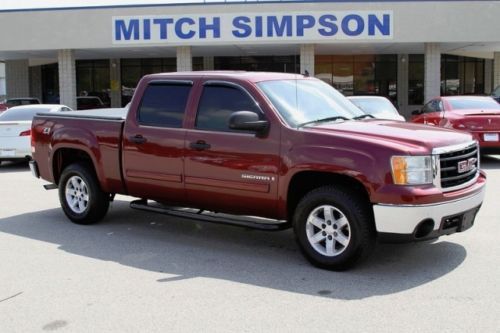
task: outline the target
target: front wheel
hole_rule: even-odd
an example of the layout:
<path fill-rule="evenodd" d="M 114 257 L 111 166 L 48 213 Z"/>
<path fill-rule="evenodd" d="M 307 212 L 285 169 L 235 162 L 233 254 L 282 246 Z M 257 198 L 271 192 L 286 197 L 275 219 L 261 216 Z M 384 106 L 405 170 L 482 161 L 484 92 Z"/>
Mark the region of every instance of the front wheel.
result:
<path fill-rule="evenodd" d="M 311 263 L 318 267 L 335 270 L 344 270 L 352 266 L 371 252 L 375 242 L 375 235 L 373 219 L 367 202 L 349 191 L 339 187 L 326 186 L 310 191 L 299 203 L 294 214 L 294 229 L 299 246 L 306 257 Z"/>
<path fill-rule="evenodd" d="M 102 219 L 106 214 L 109 207 L 109 200 L 107 195 L 101 189 L 96 176 L 93 170 L 90 166 L 76 163 L 67 166 L 62 173 L 59 184 L 59 199 L 63 210 L 66 216 L 73 222 L 79 224 L 90 224 L 95 223 Z"/>

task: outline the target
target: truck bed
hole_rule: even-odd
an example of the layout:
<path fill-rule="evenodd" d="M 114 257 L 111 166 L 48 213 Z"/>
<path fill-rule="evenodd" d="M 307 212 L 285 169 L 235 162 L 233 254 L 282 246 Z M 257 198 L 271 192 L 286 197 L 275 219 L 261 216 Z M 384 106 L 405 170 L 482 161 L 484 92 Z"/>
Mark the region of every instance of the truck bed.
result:
<path fill-rule="evenodd" d="M 38 162 L 41 177 L 56 184 L 62 170 L 58 169 L 59 161 L 64 154 L 71 154 L 73 149 L 85 152 L 95 166 L 102 189 L 110 193 L 125 193 L 121 171 L 121 149 L 122 131 L 128 109 L 122 108 L 119 109 L 101 109 L 82 111 L 73 111 L 53 113 L 39 113 L 34 117 L 32 125 L 32 133 L 35 139 L 33 156 Z"/>
<path fill-rule="evenodd" d="M 126 117 L 128 112 L 128 108 L 109 108 L 107 109 L 100 109 L 77 111 L 72 111 L 56 113 L 37 113 L 37 115 L 42 116 L 70 118 L 75 118 L 98 119 L 124 121 Z"/>

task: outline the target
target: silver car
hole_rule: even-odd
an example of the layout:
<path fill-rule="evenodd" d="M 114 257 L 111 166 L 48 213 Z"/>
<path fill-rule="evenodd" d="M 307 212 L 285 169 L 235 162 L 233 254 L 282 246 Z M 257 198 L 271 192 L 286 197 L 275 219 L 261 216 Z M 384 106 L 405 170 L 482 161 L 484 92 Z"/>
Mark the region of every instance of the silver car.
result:
<path fill-rule="evenodd" d="M 374 118 L 383 119 L 396 120 L 401 121 L 405 121 L 405 118 L 399 114 L 397 110 L 389 99 L 381 96 L 349 96 L 348 99 L 359 108 L 366 113 L 373 116 Z"/>

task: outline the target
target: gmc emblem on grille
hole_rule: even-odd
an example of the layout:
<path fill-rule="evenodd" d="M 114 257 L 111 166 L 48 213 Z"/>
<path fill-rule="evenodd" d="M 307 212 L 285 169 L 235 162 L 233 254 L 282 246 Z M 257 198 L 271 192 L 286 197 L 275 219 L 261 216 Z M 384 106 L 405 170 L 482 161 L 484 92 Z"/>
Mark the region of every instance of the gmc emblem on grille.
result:
<path fill-rule="evenodd" d="M 475 164 L 477 160 L 477 158 L 470 158 L 470 159 L 458 162 L 458 173 L 464 173 L 471 170 L 475 168 Z"/>

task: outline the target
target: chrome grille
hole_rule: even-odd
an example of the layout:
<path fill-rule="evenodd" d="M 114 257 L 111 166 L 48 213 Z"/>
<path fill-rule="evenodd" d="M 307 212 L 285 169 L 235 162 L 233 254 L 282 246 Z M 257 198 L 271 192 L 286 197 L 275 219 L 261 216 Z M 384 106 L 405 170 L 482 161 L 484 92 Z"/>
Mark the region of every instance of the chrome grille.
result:
<path fill-rule="evenodd" d="M 440 180 L 441 188 L 446 191 L 449 191 L 462 188 L 468 186 L 469 183 L 476 179 L 479 173 L 479 151 L 477 141 L 473 144 L 467 145 L 450 151 L 446 151 L 439 154 Z"/>

